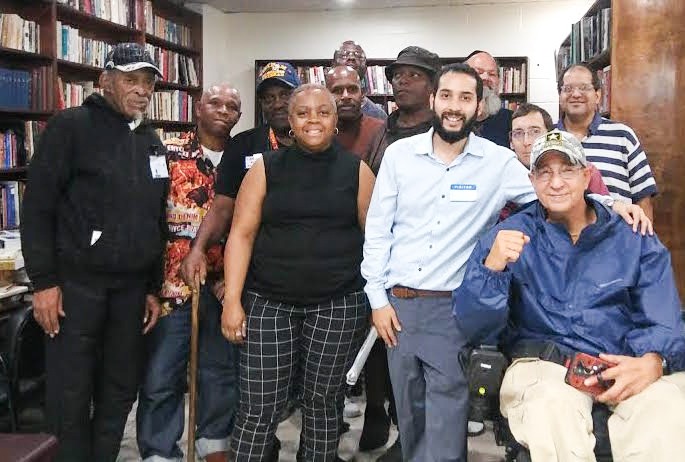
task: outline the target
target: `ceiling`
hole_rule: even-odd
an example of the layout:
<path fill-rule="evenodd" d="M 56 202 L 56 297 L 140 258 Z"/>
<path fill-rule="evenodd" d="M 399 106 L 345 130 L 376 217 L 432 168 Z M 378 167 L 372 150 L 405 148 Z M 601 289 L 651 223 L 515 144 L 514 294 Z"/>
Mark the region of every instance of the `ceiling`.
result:
<path fill-rule="evenodd" d="M 318 11 L 338 9 L 361 9 L 428 6 L 473 5 L 479 5 L 513 3 L 529 2 L 537 0 L 199 0 L 200 3 L 205 3 L 227 13 L 246 12 L 275 12 L 298 11 Z"/>

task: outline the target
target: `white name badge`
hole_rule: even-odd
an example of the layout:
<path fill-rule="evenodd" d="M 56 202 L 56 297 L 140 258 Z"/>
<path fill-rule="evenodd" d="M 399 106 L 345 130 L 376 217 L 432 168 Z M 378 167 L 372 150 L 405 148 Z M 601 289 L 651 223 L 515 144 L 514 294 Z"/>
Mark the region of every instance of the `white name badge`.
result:
<path fill-rule="evenodd" d="M 149 158 L 151 174 L 154 179 L 169 178 L 169 175 L 166 162 L 166 159 L 164 155 L 150 155 Z"/>
<path fill-rule="evenodd" d="M 450 187 L 450 201 L 455 202 L 475 202 L 478 196 L 477 193 L 477 186 L 473 184 L 452 184 Z"/>
<path fill-rule="evenodd" d="M 245 159 L 245 169 L 250 169 L 258 159 L 262 158 L 262 153 L 257 153 L 250 156 L 246 156 Z"/>

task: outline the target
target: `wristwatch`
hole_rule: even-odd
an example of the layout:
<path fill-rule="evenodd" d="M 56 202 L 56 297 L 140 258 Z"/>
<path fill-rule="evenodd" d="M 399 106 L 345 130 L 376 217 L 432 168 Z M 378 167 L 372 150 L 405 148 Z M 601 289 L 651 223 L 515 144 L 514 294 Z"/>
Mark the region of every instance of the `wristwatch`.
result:
<path fill-rule="evenodd" d="M 662 359 L 662 363 L 661 361 L 662 367 L 663 375 L 668 375 L 670 374 L 670 370 L 669 370 L 667 361 L 665 357 L 661 355 L 660 355 Z"/>

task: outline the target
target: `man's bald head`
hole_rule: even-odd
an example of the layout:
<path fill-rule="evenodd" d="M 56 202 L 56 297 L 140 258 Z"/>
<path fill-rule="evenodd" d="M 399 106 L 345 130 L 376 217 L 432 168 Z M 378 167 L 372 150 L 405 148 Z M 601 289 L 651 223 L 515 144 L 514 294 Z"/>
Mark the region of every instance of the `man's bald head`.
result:
<path fill-rule="evenodd" d="M 196 106 L 196 117 L 198 128 L 201 133 L 205 133 L 211 136 L 224 137 L 228 137 L 232 129 L 238 121 L 241 115 L 241 101 L 239 91 L 232 85 L 228 83 L 221 83 L 210 86 L 204 90 L 200 99 Z"/>
<path fill-rule="evenodd" d="M 483 84 L 499 95 L 499 89 L 500 81 L 498 64 L 494 58 L 488 52 L 477 50 L 470 54 L 465 63 L 477 71 L 483 81 Z"/>
<path fill-rule="evenodd" d="M 341 65 L 331 68 L 326 75 L 326 85 L 328 89 L 335 97 L 338 113 L 338 117 L 339 123 L 344 123 L 356 120 L 362 116 L 361 107 L 363 95 L 361 87 L 361 80 L 356 70 L 349 66 Z"/>

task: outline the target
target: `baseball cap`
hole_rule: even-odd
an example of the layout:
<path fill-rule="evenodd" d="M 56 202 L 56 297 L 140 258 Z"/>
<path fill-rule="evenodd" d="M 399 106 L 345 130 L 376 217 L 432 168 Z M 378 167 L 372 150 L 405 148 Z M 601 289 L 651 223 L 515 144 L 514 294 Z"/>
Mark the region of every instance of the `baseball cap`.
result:
<path fill-rule="evenodd" d="M 437 72 L 441 66 L 438 55 L 418 46 L 409 46 L 402 50 L 398 55 L 396 61 L 385 67 L 385 73 L 388 80 L 392 80 L 392 77 L 395 67 L 402 65 L 408 65 L 417 67 L 427 72 L 432 78 Z"/>
<path fill-rule="evenodd" d="M 567 156 L 572 165 L 578 165 L 587 166 L 587 162 L 584 150 L 581 144 L 573 134 L 555 129 L 536 139 L 531 149 L 530 164 L 531 172 L 541 157 L 546 153 L 550 151 L 554 151 L 559 152 Z"/>
<path fill-rule="evenodd" d="M 291 88 L 295 88 L 300 86 L 300 80 L 295 69 L 291 64 L 284 62 L 268 62 L 261 70 L 258 76 L 256 90 L 258 94 L 261 90 L 264 83 L 272 79 L 280 82 Z"/>
<path fill-rule="evenodd" d="M 135 43 L 119 43 L 111 49 L 106 58 L 104 67 L 106 70 L 115 69 L 124 72 L 130 72 L 141 69 L 148 68 L 154 71 L 158 76 L 163 77 L 161 72 L 149 54 L 142 45 Z"/>

